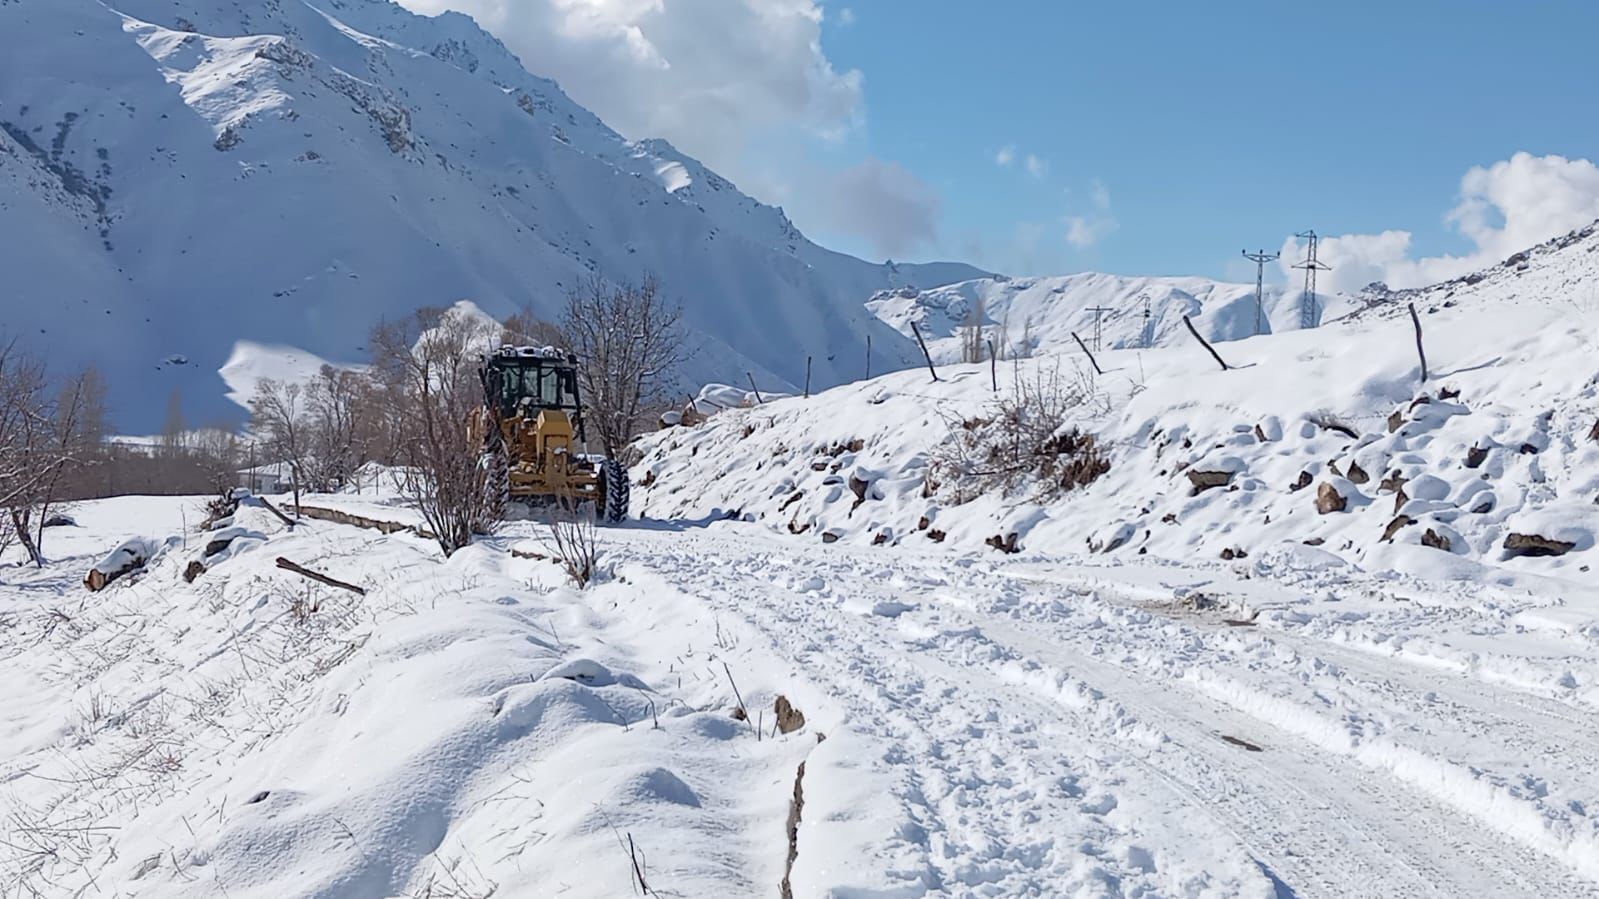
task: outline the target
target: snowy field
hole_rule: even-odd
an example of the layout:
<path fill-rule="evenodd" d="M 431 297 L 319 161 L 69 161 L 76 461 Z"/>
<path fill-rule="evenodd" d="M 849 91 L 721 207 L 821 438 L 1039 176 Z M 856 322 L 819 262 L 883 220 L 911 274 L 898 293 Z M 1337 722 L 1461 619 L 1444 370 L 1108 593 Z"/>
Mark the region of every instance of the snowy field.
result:
<path fill-rule="evenodd" d="M 532 523 L 444 560 L 420 538 L 310 520 L 290 532 L 264 509 L 245 506 L 235 518 L 236 540 L 190 585 L 180 571 L 207 551 L 198 498 L 126 498 L 79 505 L 76 526 L 52 531 L 54 564 L 42 571 L 0 568 L 0 799 L 3 894 L 142 896 L 631 896 L 632 840 L 650 890 L 661 896 L 775 896 L 788 868 L 787 822 L 801 762 L 803 802 L 789 882 L 795 896 L 1599 896 L 1599 726 L 1594 626 L 1539 627 L 1561 603 L 1526 592 L 1363 572 L 1322 552 L 1283 553 L 1245 568 L 938 547 L 830 545 L 738 521 L 642 522 L 603 531 L 607 580 L 583 594 L 562 585 Z M 148 573 L 91 595 L 78 582 L 93 560 L 130 535 L 177 538 Z M 306 581 L 273 565 L 279 555 L 368 589 L 365 597 Z M 318 504 L 401 521 L 405 510 L 359 497 L 319 497 Z M 772 703 L 782 693 L 806 716 L 802 728 L 776 734 Z M 754 721 L 732 718 L 740 696 Z"/>

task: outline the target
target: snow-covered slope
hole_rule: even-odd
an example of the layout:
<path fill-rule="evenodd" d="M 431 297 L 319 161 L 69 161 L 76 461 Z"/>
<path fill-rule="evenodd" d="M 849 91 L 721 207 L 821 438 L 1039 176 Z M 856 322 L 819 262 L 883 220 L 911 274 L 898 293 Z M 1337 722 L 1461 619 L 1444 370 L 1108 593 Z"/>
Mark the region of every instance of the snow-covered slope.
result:
<path fill-rule="evenodd" d="M 884 290 L 873 296 L 867 305 L 878 316 L 909 337 L 913 321 L 928 341 L 930 352 L 937 361 L 950 362 L 961 359 L 959 332 L 980 306 L 985 337 L 992 337 L 1002 357 L 1039 352 L 1057 352 L 1075 346 L 1072 333 L 1092 342 L 1097 308 L 1102 347 L 1140 347 L 1190 339 L 1181 320 L 1186 314 L 1209 340 L 1222 341 L 1300 328 L 1303 291 L 1273 286 L 1264 291 L 1264 320 L 1258 327 L 1254 285 L 1220 282 L 1198 277 L 1133 277 L 1099 273 L 1082 273 L 1063 276 L 1019 278 L 989 277 L 932 288 Z M 1328 321 L 1351 310 L 1346 297 L 1317 293 L 1316 321 Z"/>
<path fill-rule="evenodd" d="M 463 16 L 416 17 L 388 0 L 114 0 L 15 0 L 0 4 L 0 244 L 7 332 L 20 335 L 65 365 L 95 358 L 111 375 L 120 427 L 153 427 L 171 389 L 182 388 L 192 420 L 226 411 L 218 371 L 239 339 L 294 346 L 331 361 L 359 361 L 367 329 L 378 318 L 468 298 L 498 317 L 527 302 L 552 315 L 567 289 L 592 274 L 631 281 L 654 272 L 671 298 L 682 301 L 697 352 L 689 378 L 739 380 L 747 369 L 778 387 L 800 380 L 810 354 L 817 384 L 858 376 L 868 333 L 883 369 L 910 361 L 911 346 L 859 306 L 862 298 L 885 287 L 947 283 L 982 274 L 964 264 L 874 265 L 812 245 L 776 208 L 766 207 L 661 141 L 626 142 Z"/>
<path fill-rule="evenodd" d="M 949 490 L 924 489 L 930 459 L 961 423 L 983 418 L 994 396 L 988 365 L 948 367 L 934 384 L 923 370 L 909 370 L 815 395 L 717 415 L 703 428 L 667 431 L 648 439 L 642 509 L 665 518 L 735 508 L 777 528 L 864 542 L 920 540 L 929 527 L 971 544 L 1015 532 L 1023 547 L 1190 558 L 1256 553 L 1285 542 L 1311 542 L 1357 565 L 1473 577 L 1480 564 L 1590 580 L 1599 523 L 1599 310 L 1585 300 L 1593 287 L 1591 239 L 1577 240 L 1463 287 L 1434 289 L 1435 302 L 1420 305 L 1430 378 L 1422 382 L 1409 317 L 1363 313 L 1320 327 L 1234 341 L 1217 347 L 1233 369 L 1223 372 L 1193 340 L 1101 353 L 1105 375 L 1096 379 L 1077 350 L 1000 366 L 999 393 L 1060 371 L 1063 385 L 1089 394 L 1072 416 L 1108 443 L 1113 458 L 1110 473 L 1084 490 L 1043 505 L 1021 496 L 952 497 Z M 1506 544 L 1517 534 L 1570 543 L 1565 555 L 1531 558 Z M 1316 504 L 1324 486 L 1343 498 L 1344 509 L 1321 513 Z M 1192 475 L 1212 472 L 1222 486 L 1196 491 Z M 870 484 L 869 500 L 856 504 L 850 482 Z"/>

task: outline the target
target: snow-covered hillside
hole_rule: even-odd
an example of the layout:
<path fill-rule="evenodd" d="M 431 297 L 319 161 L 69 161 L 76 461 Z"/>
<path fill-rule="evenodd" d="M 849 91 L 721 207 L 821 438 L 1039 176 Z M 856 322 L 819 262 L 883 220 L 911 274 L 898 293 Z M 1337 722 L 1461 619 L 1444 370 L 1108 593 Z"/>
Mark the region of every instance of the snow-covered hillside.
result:
<path fill-rule="evenodd" d="M 808 354 L 819 385 L 859 376 L 868 333 L 881 370 L 911 361 L 913 348 L 859 305 L 878 288 L 949 283 L 983 274 L 963 264 L 872 265 L 807 242 L 780 210 L 759 204 L 714 173 L 660 141 L 626 142 L 462 15 L 421 18 L 386 0 L 114 0 L 13 0 L 0 6 L 0 251 L 7 333 L 20 335 L 63 366 L 94 359 L 109 373 L 120 427 L 131 430 L 156 426 L 171 389 L 182 388 L 191 420 L 227 412 L 218 372 L 239 339 L 292 346 L 338 362 L 360 361 L 369 325 L 379 318 L 467 298 L 501 318 L 525 302 L 553 314 L 567 289 L 591 274 L 630 281 L 652 272 L 685 310 L 698 352 L 689 379 L 741 380 L 748 369 L 776 388 L 801 381 Z"/>
<path fill-rule="evenodd" d="M 930 529 L 969 546 L 1015 534 L 1024 549 L 1190 558 L 1250 557 L 1286 544 L 1312 544 L 1354 565 L 1449 577 L 1487 577 L 1497 568 L 1589 580 L 1599 525 L 1599 311 L 1581 300 L 1593 283 L 1586 241 L 1577 241 L 1516 274 L 1481 281 L 1506 287 L 1427 305 L 1422 315 L 1430 377 L 1422 383 L 1409 318 L 1361 314 L 1320 328 L 1234 341 L 1217 347 L 1233 369 L 1224 371 L 1191 339 L 1147 350 L 1106 350 L 1097 379 L 1077 351 L 1000 365 L 999 394 L 1054 375 L 1088 396 L 1072 417 L 1111 447 L 1111 471 L 1087 488 L 1042 505 L 1024 496 L 961 496 L 924 486 L 936 449 L 967 423 L 984 419 L 994 398 L 988 365 L 946 367 L 938 384 L 914 369 L 820 394 L 716 416 L 703 428 L 665 431 L 647 440 L 642 509 L 661 517 L 698 516 L 734 509 L 776 528 L 861 543 L 923 541 Z M 1570 545 L 1558 556 L 1529 556 L 1528 536 Z"/>
<path fill-rule="evenodd" d="M 1209 340 L 1224 341 L 1299 328 L 1304 292 L 1272 285 L 1264 291 L 1264 318 L 1258 325 L 1254 285 L 1220 282 L 1198 277 L 1133 277 L 1099 273 L 1083 273 L 1063 276 L 1018 278 L 995 276 L 932 288 L 883 290 L 871 298 L 867 307 L 907 337 L 913 322 L 920 328 L 935 361 L 952 362 L 961 360 L 960 331 L 980 306 L 985 337 L 992 337 L 1002 357 L 1039 352 L 1059 352 L 1074 346 L 1072 332 L 1091 343 L 1098 315 L 1101 346 L 1126 348 L 1163 345 L 1188 338 L 1182 319 L 1186 314 Z M 1321 323 L 1347 313 L 1352 307 L 1347 297 L 1317 293 L 1316 320 Z"/>

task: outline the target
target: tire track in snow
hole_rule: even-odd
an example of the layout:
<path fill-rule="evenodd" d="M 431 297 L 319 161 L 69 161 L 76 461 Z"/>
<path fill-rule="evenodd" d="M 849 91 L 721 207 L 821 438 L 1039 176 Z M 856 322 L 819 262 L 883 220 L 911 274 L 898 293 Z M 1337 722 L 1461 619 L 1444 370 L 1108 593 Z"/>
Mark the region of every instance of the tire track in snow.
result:
<path fill-rule="evenodd" d="M 1164 836 L 1129 829 L 1124 804 L 1148 803 L 1144 784 L 1135 791 L 1123 788 L 1122 746 L 1088 747 L 1054 723 L 1060 715 L 1049 703 L 1003 682 L 962 655 L 972 646 L 964 636 L 928 631 L 911 648 L 892 618 L 844 609 L 806 589 L 795 591 L 783 579 L 806 581 L 815 569 L 833 578 L 852 604 L 861 597 L 889 597 L 872 578 L 851 578 L 805 558 L 802 578 L 785 546 L 736 546 L 695 534 L 692 553 L 656 552 L 647 538 L 618 549 L 618 555 L 667 571 L 686 590 L 756 625 L 849 711 L 848 727 L 881 748 L 912 826 L 900 830 L 920 844 L 926 869 L 906 895 L 1057 895 L 1080 887 L 1093 895 L 1271 896 L 1270 884 L 1242 851 L 1209 834 L 1196 839 L 1216 844 L 1194 864 L 1175 864 L 1170 871 L 1155 858 L 1195 839 L 1168 822 Z M 807 865 L 805 831 L 801 832 L 798 867 Z M 947 644 L 951 652 L 929 651 L 934 644 Z"/>
<path fill-rule="evenodd" d="M 768 608 L 783 610 L 776 618 L 814 644 L 850 646 L 796 658 L 813 675 L 824 665 L 858 673 L 863 654 L 917 692 L 935 686 L 946 702 L 967 712 L 1031 715 L 1048 739 L 1089 740 L 1092 774 L 1127 795 L 1161 796 L 1214 823 L 1276 879 L 1300 896 L 1580 895 L 1591 889 L 1541 855 L 1462 813 L 1417 793 L 1384 772 L 1320 747 L 1193 689 L 1193 685 L 1110 660 L 1105 646 L 1082 646 L 1056 622 L 1019 621 L 1007 613 L 1012 600 L 992 587 L 1001 577 L 986 563 L 884 551 L 828 550 L 762 536 L 734 541 L 704 533 L 691 535 L 700 567 L 720 570 L 708 592 L 740 595 L 732 606 L 763 628 L 777 624 Z M 944 721 L 926 721 L 912 695 L 877 684 L 877 695 L 856 692 L 854 727 L 886 702 L 899 706 L 884 734 L 927 751 L 941 782 L 908 781 L 936 811 L 923 824 L 957 833 L 961 824 L 945 802 L 949 768 L 935 763 L 950 756 Z M 834 593 L 852 594 L 856 613 L 771 583 L 773 573 L 796 565 L 823 575 Z M 1087 688 L 1086 708 L 1073 708 L 1015 676 L 1029 664 L 1076 679 Z M 1164 736 L 1165 745 L 1141 749 L 1127 737 L 1138 722 Z M 905 595 L 919 590 L 961 594 L 954 603 L 904 604 Z M 1268 746 L 1264 753 L 1248 753 L 1220 741 L 1221 732 L 1243 736 Z M 875 601 L 902 604 L 901 621 L 862 613 Z M 1068 588 L 1038 584 L 1066 607 L 1080 601 Z M 941 883 L 959 883 L 960 873 L 948 865 L 938 871 Z M 906 646 L 905 631 L 923 628 L 930 637 Z M 1395 691 L 1387 701 L 1413 704 L 1415 691 Z M 652 556 L 647 539 L 636 542 L 640 562 Z M 993 598 L 998 591 L 997 613 L 971 597 Z M 919 758 L 912 752 L 895 760 L 915 769 Z M 834 678 L 830 687 L 849 692 L 849 678 Z M 1177 646 L 1172 655 L 1181 661 L 1193 648 Z M 1064 709 L 1072 728 L 1053 725 Z M 950 578 L 924 576 L 927 565 Z M 1112 641 L 1147 636 L 1111 633 Z M 984 804 L 1007 798 L 990 793 Z"/>

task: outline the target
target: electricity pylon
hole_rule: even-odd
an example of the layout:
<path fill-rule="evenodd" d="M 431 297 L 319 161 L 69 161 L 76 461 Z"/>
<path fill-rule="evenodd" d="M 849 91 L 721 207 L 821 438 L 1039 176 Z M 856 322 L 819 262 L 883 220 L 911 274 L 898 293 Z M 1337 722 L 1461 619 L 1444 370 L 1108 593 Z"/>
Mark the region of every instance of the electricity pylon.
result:
<path fill-rule="evenodd" d="M 1241 255 L 1257 264 L 1256 315 L 1256 334 L 1263 334 L 1265 319 L 1263 305 L 1263 273 L 1265 263 L 1280 259 L 1280 253 L 1269 253 L 1263 250 L 1253 253 L 1243 250 Z"/>
<path fill-rule="evenodd" d="M 1331 267 L 1319 261 L 1317 257 L 1319 239 L 1314 230 L 1308 230 L 1294 236 L 1308 240 L 1307 257 L 1292 268 L 1305 270 L 1305 287 L 1301 302 L 1301 328 L 1306 329 L 1317 327 L 1319 323 L 1319 314 L 1316 298 L 1316 280 L 1318 271 L 1330 271 Z"/>

